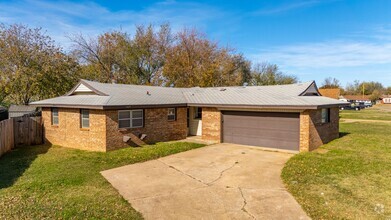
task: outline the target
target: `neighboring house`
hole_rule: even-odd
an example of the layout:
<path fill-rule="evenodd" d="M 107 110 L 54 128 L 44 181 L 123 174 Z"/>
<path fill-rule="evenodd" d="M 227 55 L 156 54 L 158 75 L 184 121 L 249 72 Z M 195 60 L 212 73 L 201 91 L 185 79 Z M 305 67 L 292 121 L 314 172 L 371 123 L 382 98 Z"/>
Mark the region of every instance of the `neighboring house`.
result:
<path fill-rule="evenodd" d="M 319 89 L 320 94 L 323 96 L 335 99 L 339 99 L 340 97 L 340 89 L 338 88 L 329 88 L 327 89 Z"/>
<path fill-rule="evenodd" d="M 63 96 L 31 103 L 32 106 L 42 107 L 42 115 L 44 123 L 46 140 L 52 144 L 87 150 L 106 151 L 124 147 L 129 145 L 127 136 L 145 137 L 144 142 L 149 143 L 184 139 L 189 135 L 198 135 L 203 139 L 216 142 L 224 142 L 297 151 L 310 151 L 325 143 L 339 137 L 339 107 L 348 103 L 320 96 L 315 82 L 310 82 L 290 85 L 204 88 L 175 88 L 134 85 L 110 84 L 81 80 L 69 93 Z"/>
<path fill-rule="evenodd" d="M 384 104 L 391 104 L 391 95 L 383 95 L 381 98 L 381 103 Z"/>
<path fill-rule="evenodd" d="M 343 98 L 351 102 L 371 102 L 370 96 L 368 95 L 344 95 Z"/>
<path fill-rule="evenodd" d="M 20 105 L 11 105 L 9 108 L 8 113 L 9 111 L 9 118 L 11 118 L 18 117 L 30 114 L 33 114 L 37 112 L 37 108 L 36 106 Z"/>
<path fill-rule="evenodd" d="M 8 119 L 8 112 L 6 108 L 2 106 L 0 106 L 0 121 L 7 119 Z"/>

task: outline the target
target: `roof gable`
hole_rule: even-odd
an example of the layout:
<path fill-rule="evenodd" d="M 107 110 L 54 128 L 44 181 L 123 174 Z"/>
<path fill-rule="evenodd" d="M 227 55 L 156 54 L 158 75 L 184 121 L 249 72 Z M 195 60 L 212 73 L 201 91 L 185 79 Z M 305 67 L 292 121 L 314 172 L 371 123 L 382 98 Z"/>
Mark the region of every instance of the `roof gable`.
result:
<path fill-rule="evenodd" d="M 92 90 L 83 84 L 81 83 L 75 90 L 74 92 L 94 92 Z"/>
<path fill-rule="evenodd" d="M 90 85 L 87 81 L 82 79 L 79 82 L 71 91 L 66 94 L 66 96 L 77 95 L 86 95 L 91 94 L 104 96 L 108 96 L 108 95 L 102 92 Z"/>
<path fill-rule="evenodd" d="M 321 95 L 319 91 L 315 82 L 316 81 L 312 81 L 312 82 L 305 91 L 304 91 L 299 95 L 302 96 L 321 96 Z"/>

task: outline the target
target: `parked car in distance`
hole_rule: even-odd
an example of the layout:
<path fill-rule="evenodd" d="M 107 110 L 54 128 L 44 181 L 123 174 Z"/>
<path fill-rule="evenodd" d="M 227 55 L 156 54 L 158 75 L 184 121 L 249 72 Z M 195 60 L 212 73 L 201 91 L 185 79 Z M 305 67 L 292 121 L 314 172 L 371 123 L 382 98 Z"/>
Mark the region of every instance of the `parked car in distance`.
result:
<path fill-rule="evenodd" d="M 364 103 L 360 104 L 361 103 L 352 103 L 348 106 L 344 106 L 339 109 L 342 110 L 354 110 L 358 111 L 365 108 L 365 107 Z"/>
<path fill-rule="evenodd" d="M 365 102 L 364 104 L 366 108 L 371 107 L 373 106 L 372 102 Z"/>
<path fill-rule="evenodd" d="M 357 103 L 356 101 L 356 105 L 361 109 L 365 109 L 366 107 L 365 102 L 359 102 Z"/>

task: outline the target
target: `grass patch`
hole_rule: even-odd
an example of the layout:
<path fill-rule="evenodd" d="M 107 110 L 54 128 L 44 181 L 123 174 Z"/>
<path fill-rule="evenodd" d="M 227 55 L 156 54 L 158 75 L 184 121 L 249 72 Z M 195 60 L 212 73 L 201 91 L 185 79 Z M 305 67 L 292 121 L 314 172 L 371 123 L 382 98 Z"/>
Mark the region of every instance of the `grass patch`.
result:
<path fill-rule="evenodd" d="M 141 215 L 132 208 L 102 176 L 99 172 L 108 169 L 158 158 L 164 156 L 204 146 L 200 144 L 180 142 L 160 143 L 140 148 L 128 148 L 106 153 L 96 152 L 89 152 L 59 147 L 39 146 L 18 148 L 4 155 L 0 159 L 0 219 L 89 219 L 142 219 Z"/>
<path fill-rule="evenodd" d="M 390 121 L 391 119 L 391 105 L 383 104 L 384 105 L 379 104 L 374 106 L 373 107 L 361 110 L 362 111 L 346 110 L 340 111 L 340 117 L 343 119 L 355 119 L 376 120 L 385 120 Z"/>
<path fill-rule="evenodd" d="M 384 219 L 391 218 L 391 124 L 387 123 L 365 122 L 356 122 L 352 123 L 341 123 L 340 128 L 345 135 L 341 138 L 333 141 L 321 147 L 321 152 L 314 152 L 297 154 L 288 161 L 282 172 L 282 178 L 288 189 L 294 196 L 308 214 L 314 219 Z"/>

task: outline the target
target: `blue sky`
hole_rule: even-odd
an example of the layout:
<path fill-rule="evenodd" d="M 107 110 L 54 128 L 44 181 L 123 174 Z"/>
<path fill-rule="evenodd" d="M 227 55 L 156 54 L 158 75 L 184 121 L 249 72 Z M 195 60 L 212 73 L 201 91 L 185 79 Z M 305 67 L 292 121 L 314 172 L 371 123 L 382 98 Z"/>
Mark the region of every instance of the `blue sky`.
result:
<path fill-rule="evenodd" d="M 177 1 L 173 0 L 159 1 L 121 1 L 117 0 L 105 1 L 36 1 L 32 0 L 10 1 L 0 1 L 0 23 L 22 23 L 34 27 L 42 27 L 65 49 L 69 49 L 70 43 L 66 36 L 77 33 L 94 36 L 105 31 L 120 29 L 133 33 L 135 24 L 158 24 L 169 21 L 174 31 L 186 27 L 194 27 L 206 33 L 208 37 L 224 45 L 229 45 L 242 53 L 254 63 L 266 61 L 278 64 L 284 72 L 298 76 L 301 81 L 315 80 L 319 83 L 328 76 L 339 78 L 343 85 L 354 80 L 373 80 L 382 82 L 385 86 L 391 86 L 391 0 L 297 0 L 285 1 L 281 0 L 235 1 Z"/>

